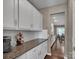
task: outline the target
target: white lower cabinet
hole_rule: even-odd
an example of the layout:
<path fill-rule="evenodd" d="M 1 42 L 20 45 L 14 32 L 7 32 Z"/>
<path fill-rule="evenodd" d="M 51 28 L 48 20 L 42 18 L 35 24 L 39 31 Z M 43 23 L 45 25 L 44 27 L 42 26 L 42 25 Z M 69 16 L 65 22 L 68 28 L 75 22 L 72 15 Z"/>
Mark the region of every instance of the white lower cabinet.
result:
<path fill-rule="evenodd" d="M 27 55 L 27 59 L 37 59 L 37 52 L 36 48 L 33 48 L 32 51 L 31 49 Z"/>
<path fill-rule="evenodd" d="M 42 58 L 43 59 L 44 59 L 45 55 L 46 57 L 47 51 L 47 41 L 43 43 L 42 46 L 41 50 Z"/>
<path fill-rule="evenodd" d="M 37 54 L 38 58 L 36 59 L 42 59 L 41 53 L 42 55 L 41 51 L 42 45 L 39 45 L 37 48 L 37 52 L 38 50 Z"/>
<path fill-rule="evenodd" d="M 45 42 L 32 49 L 24 54 L 16 58 L 17 59 L 44 59 L 45 55 L 46 57 L 47 51 L 47 41 L 45 41 Z"/>
<path fill-rule="evenodd" d="M 37 52 L 38 50 L 38 59 L 44 59 L 45 55 L 46 57 L 47 51 L 47 41 L 44 42 L 36 48 L 38 48 Z"/>

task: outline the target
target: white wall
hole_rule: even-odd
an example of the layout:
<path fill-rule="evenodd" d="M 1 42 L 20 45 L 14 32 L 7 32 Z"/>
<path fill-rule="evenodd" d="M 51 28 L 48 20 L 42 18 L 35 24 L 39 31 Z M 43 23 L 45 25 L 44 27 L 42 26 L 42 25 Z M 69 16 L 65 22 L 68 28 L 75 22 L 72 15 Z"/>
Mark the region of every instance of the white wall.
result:
<path fill-rule="evenodd" d="M 66 37 L 65 44 L 65 54 L 67 58 L 68 59 L 76 59 L 73 57 L 75 57 L 73 53 L 75 53 L 74 48 L 74 42 L 73 42 L 75 39 L 75 34 L 74 36 L 75 31 L 74 33 L 75 26 L 74 28 L 75 23 L 74 25 L 75 21 L 74 23 L 75 19 L 74 20 L 75 16 L 74 17 L 75 13 L 74 8 L 75 10 L 74 6 L 75 8 L 75 0 L 68 0 L 67 3 L 67 17 L 66 26 L 66 30 L 65 39 Z"/>
<path fill-rule="evenodd" d="M 35 34 L 35 38 L 39 38 L 48 39 L 49 35 L 48 36 L 48 31 L 47 30 L 43 30 L 40 32 L 36 32 Z"/>

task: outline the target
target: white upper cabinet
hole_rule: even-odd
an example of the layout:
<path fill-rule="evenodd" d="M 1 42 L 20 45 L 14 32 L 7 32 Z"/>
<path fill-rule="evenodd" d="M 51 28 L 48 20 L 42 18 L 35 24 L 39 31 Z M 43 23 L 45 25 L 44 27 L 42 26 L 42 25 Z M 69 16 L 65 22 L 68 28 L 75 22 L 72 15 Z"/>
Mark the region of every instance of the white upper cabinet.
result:
<path fill-rule="evenodd" d="M 12 28 L 16 28 L 17 24 L 17 20 L 15 20 L 15 14 L 14 16 L 15 12 L 15 0 L 3 0 L 3 27 L 5 28 L 9 28 L 7 29 L 11 28 L 14 29 Z"/>
<path fill-rule="evenodd" d="M 41 18 L 42 15 L 38 12 L 40 11 L 36 11 L 38 10 L 30 4 L 27 0 L 19 0 L 19 28 L 29 30 L 41 30 L 42 28 L 41 24 L 42 25 L 41 21 L 42 23 L 42 16 Z"/>
<path fill-rule="evenodd" d="M 3 5 L 4 10 L 3 8 L 4 14 L 3 12 L 4 16 L 3 14 L 4 20 L 3 19 L 4 24 L 3 22 L 4 26 L 4 30 L 6 27 L 7 29 L 12 28 L 13 29 L 14 27 L 14 31 L 17 27 L 18 30 L 29 30 L 33 31 L 36 30 L 34 31 L 42 30 L 42 16 L 40 12 L 31 4 L 26 0 L 3 0 L 4 7 Z"/>
<path fill-rule="evenodd" d="M 41 27 L 42 23 L 42 16 L 34 7 L 33 10 L 33 29 L 36 30 L 42 30 L 42 25 Z"/>
<path fill-rule="evenodd" d="M 39 13 L 39 18 L 40 22 L 39 20 L 40 30 L 42 30 L 43 26 L 43 17 L 41 13 Z"/>
<path fill-rule="evenodd" d="M 31 29 L 33 16 L 32 11 L 32 5 L 26 0 L 19 0 L 19 28 L 29 30 Z"/>

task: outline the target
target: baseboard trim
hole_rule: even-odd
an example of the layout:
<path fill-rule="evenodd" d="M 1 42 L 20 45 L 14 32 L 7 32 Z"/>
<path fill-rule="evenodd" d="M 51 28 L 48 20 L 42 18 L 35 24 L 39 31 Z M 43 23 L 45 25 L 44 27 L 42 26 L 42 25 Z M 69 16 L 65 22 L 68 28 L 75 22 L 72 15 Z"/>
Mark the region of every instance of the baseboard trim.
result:
<path fill-rule="evenodd" d="M 51 56 L 51 53 L 47 53 L 47 55 Z"/>

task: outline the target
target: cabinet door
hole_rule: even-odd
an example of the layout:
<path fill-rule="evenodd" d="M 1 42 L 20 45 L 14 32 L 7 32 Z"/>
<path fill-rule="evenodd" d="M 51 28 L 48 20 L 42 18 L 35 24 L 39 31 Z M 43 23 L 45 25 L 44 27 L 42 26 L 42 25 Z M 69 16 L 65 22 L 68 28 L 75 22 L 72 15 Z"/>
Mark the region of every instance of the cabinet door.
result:
<path fill-rule="evenodd" d="M 23 29 L 30 30 L 32 25 L 33 14 L 31 13 L 33 13 L 32 10 L 33 7 L 32 6 L 27 0 L 19 0 L 19 28 Z"/>
<path fill-rule="evenodd" d="M 47 41 L 45 41 L 42 45 L 42 51 L 41 49 L 42 55 L 42 59 L 44 59 L 45 55 L 46 57 L 47 49 Z"/>
<path fill-rule="evenodd" d="M 46 40 L 44 47 L 45 52 L 44 50 L 45 53 L 44 56 L 46 56 L 47 52 L 47 42 Z"/>
<path fill-rule="evenodd" d="M 42 56 L 41 52 L 42 46 L 40 45 L 38 46 L 37 47 L 37 59 L 42 59 L 41 54 Z"/>
<path fill-rule="evenodd" d="M 40 13 L 34 8 L 33 9 L 33 29 L 36 30 L 41 30 L 41 27 L 42 23 L 41 25 L 42 18 Z"/>
<path fill-rule="evenodd" d="M 6 28 L 15 28 L 17 24 L 17 20 L 15 20 L 14 12 L 15 14 L 14 10 L 15 12 L 15 0 L 3 0 L 3 27 Z"/>
<path fill-rule="evenodd" d="M 39 13 L 39 19 L 38 17 L 39 21 L 39 27 L 41 31 L 42 29 L 42 25 L 43 27 L 42 21 L 43 23 L 43 17 L 41 13 Z"/>
<path fill-rule="evenodd" d="M 35 47 L 34 49 L 30 50 L 28 54 L 27 55 L 27 59 L 37 59 L 37 51 Z"/>

